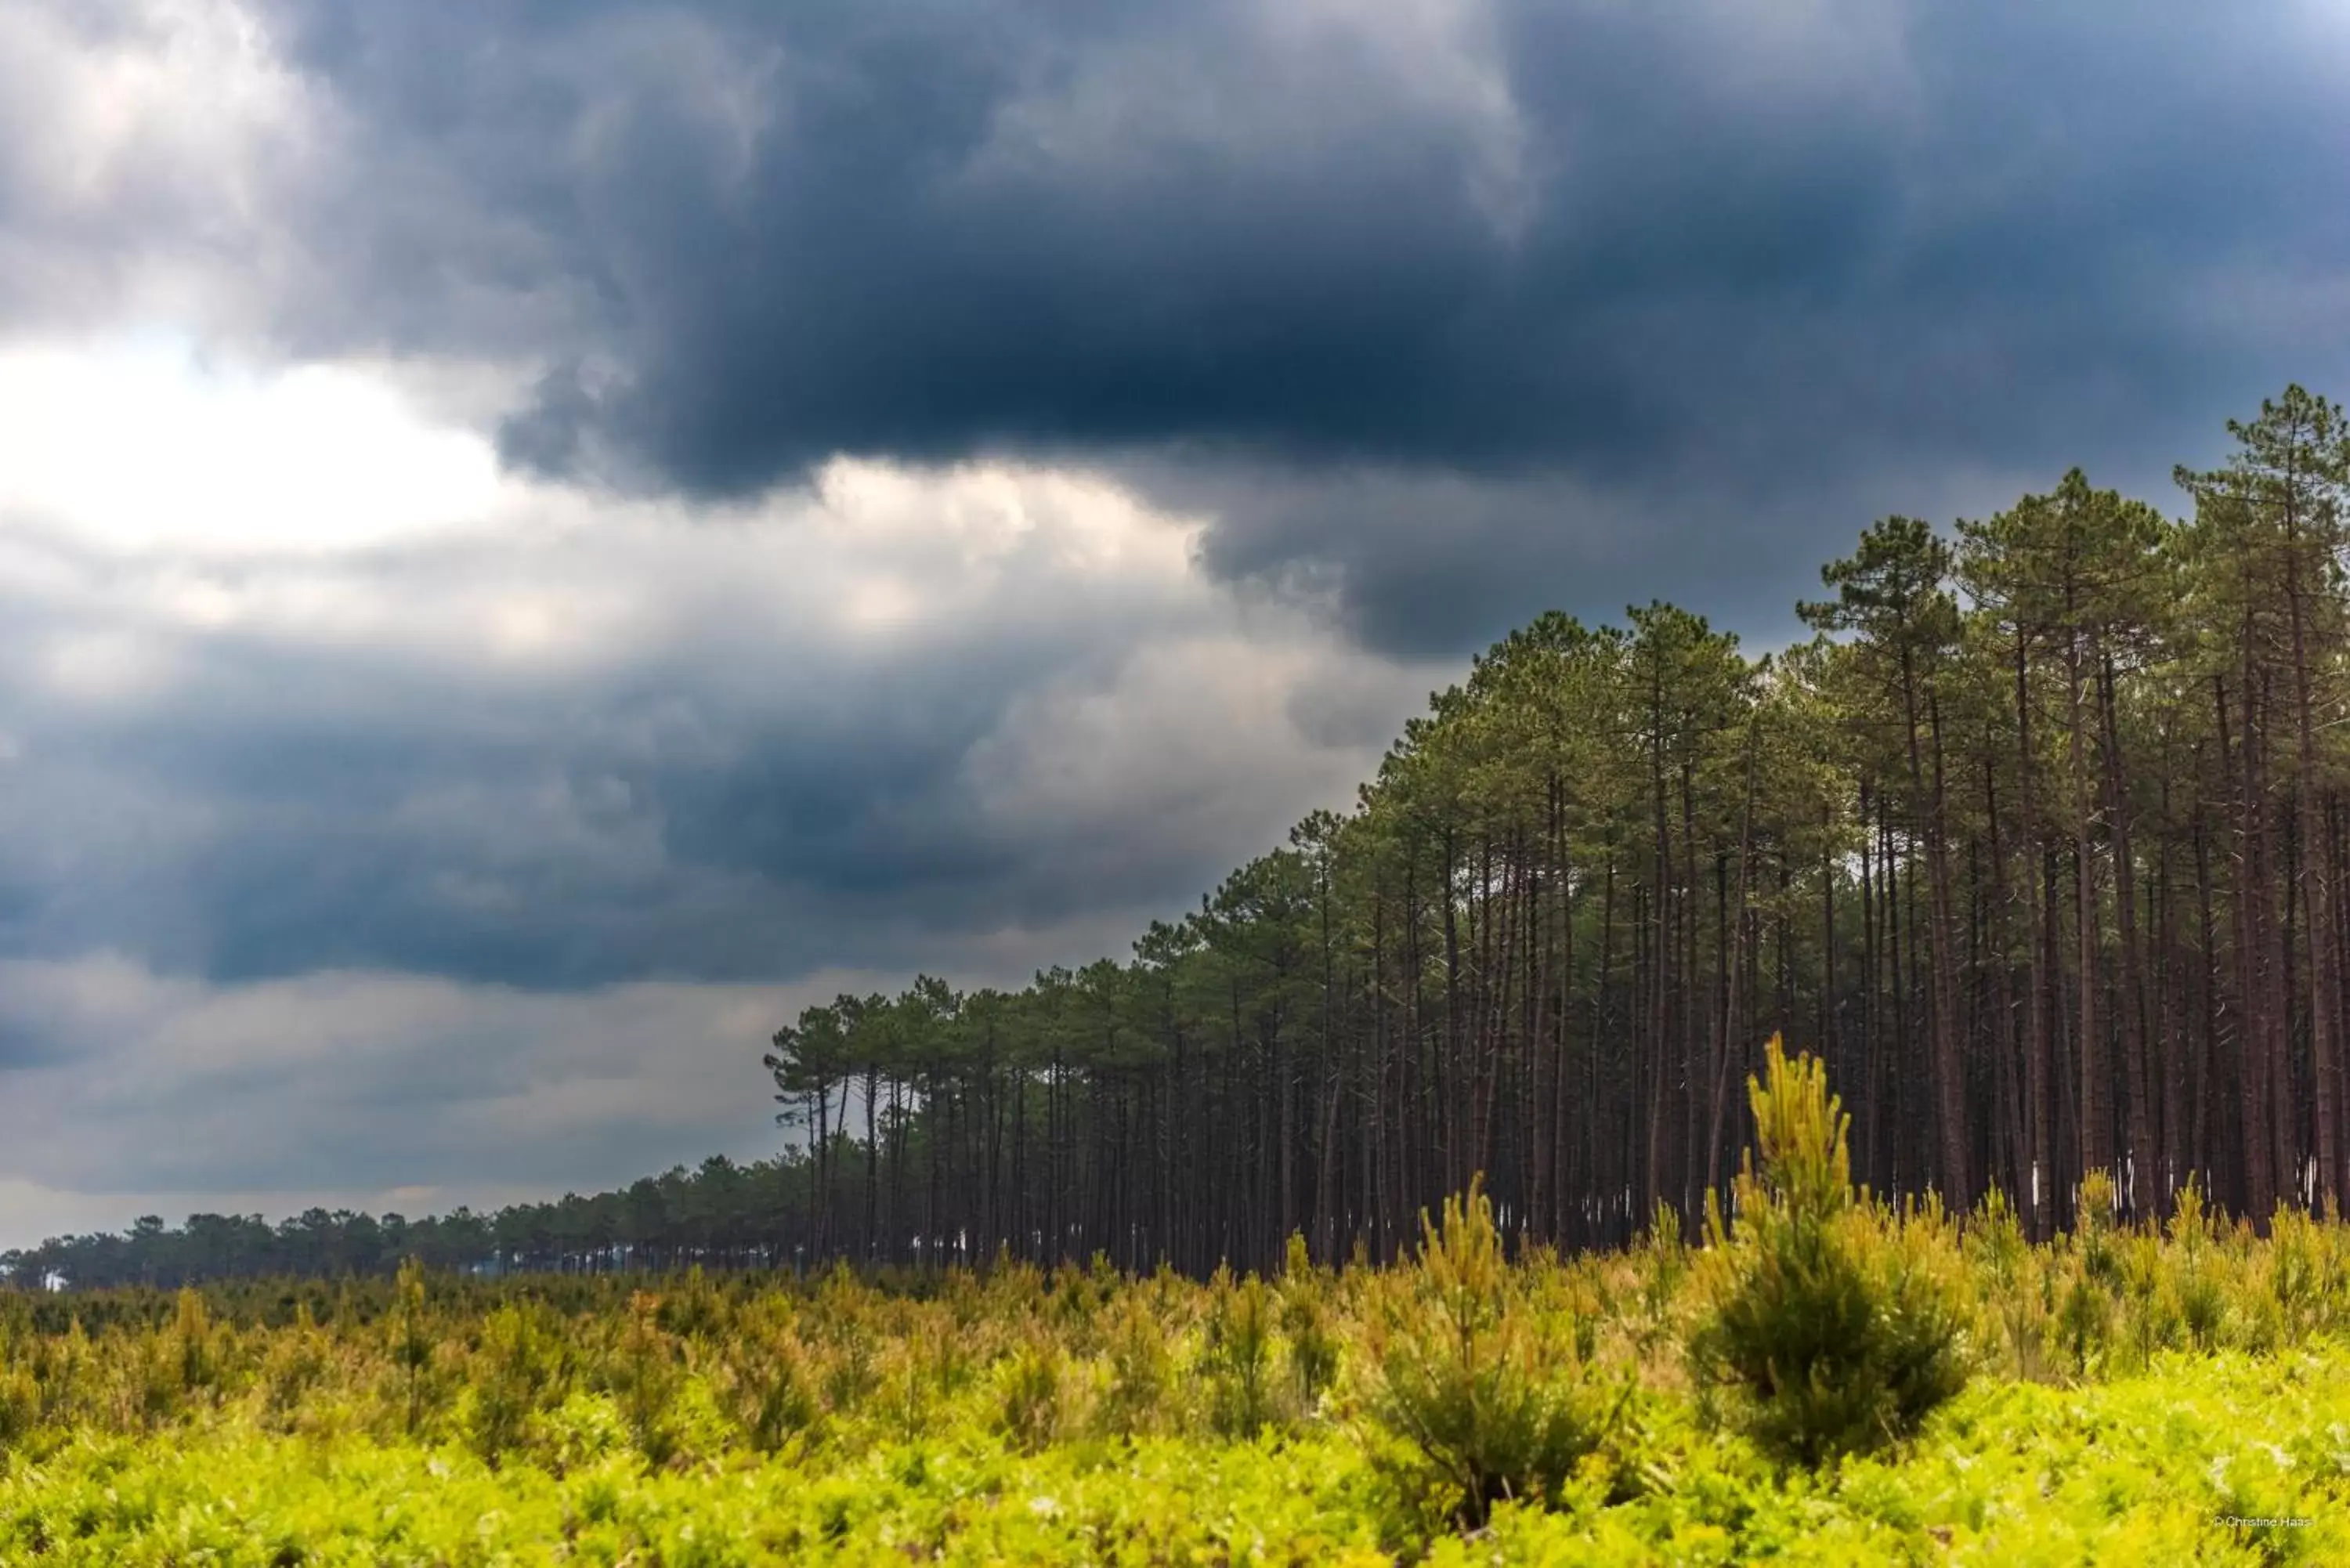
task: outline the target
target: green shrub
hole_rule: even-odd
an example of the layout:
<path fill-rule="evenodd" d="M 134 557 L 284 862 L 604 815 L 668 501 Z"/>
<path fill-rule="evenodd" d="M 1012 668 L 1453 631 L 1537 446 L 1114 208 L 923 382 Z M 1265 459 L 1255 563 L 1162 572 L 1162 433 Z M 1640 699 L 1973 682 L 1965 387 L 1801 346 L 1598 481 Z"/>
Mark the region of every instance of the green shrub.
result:
<path fill-rule="evenodd" d="M 1789 1063 L 1775 1036 L 1767 1046 L 1767 1083 L 1748 1082 L 1763 1164 L 1758 1176 L 1750 1155 L 1737 1178 L 1734 1230 L 1724 1235 L 1718 1210 L 1711 1215 L 1701 1321 L 1689 1341 L 1690 1369 L 1702 1385 L 1733 1395 L 1748 1433 L 1766 1450 L 1783 1459 L 1810 1466 L 1841 1454 L 1866 1452 L 1912 1434 L 1930 1411 L 1957 1394 L 1965 1383 L 1964 1309 L 1948 1231 L 1938 1211 L 1900 1222 L 1877 1206 L 1857 1203 L 1850 1181 L 1846 1119 L 1826 1089 L 1824 1067 L 1807 1055 Z"/>
<path fill-rule="evenodd" d="M 2210 1220 L 2205 1210 L 2199 1186 L 2192 1179 L 2178 1192 L 2169 1226 L 2168 1257 L 2172 1273 L 2171 1287 L 2182 1327 L 2193 1349 L 2206 1352 L 2217 1345 L 2226 1315 L 2227 1293 L 2221 1276 Z"/>
<path fill-rule="evenodd" d="M 42 1417 L 41 1388 L 29 1373 L 16 1366 L 0 1366 L 0 1454 L 17 1445 L 34 1431 Z"/>
<path fill-rule="evenodd" d="M 1967 1226 L 1963 1250 L 1991 1302 L 2015 1376 L 2036 1379 L 2044 1372 L 2045 1314 L 2038 1290 L 2043 1259 L 2023 1235 L 2017 1212 L 1996 1186 L 1988 1191 Z"/>
<path fill-rule="evenodd" d="M 1067 1366 L 1057 1343 L 1039 1334 L 1022 1343 L 997 1370 L 995 1428 L 1014 1448 L 1029 1454 L 1041 1453 L 1060 1437 L 1068 1415 Z"/>
<path fill-rule="evenodd" d="M 726 1315 L 724 1303 L 698 1262 L 657 1300 L 657 1316 L 660 1329 L 681 1339 L 706 1339 L 715 1336 L 723 1327 Z"/>
<path fill-rule="evenodd" d="M 2085 1177 L 2076 1195 L 2076 1217 L 2072 1233 L 2053 1255 L 2049 1279 L 2054 1303 L 2049 1324 L 2057 1353 L 2078 1380 L 2100 1374 L 2106 1368 L 2121 1275 L 2119 1255 L 2112 1232 L 2113 1185 L 2104 1171 L 2092 1171 Z"/>
<path fill-rule="evenodd" d="M 32 1374 L 41 1396 L 41 1420 L 54 1427 L 68 1428 L 91 1418 L 98 1412 L 100 1370 L 96 1354 L 78 1314 L 70 1318 L 66 1334 L 36 1341 L 32 1359 Z"/>
<path fill-rule="evenodd" d="M 290 1430 L 296 1425 L 312 1391 L 325 1374 L 328 1363 L 328 1341 L 310 1317 L 307 1303 L 297 1304 L 296 1321 L 286 1328 L 276 1332 L 265 1357 L 261 1373 L 263 1424 L 273 1430 Z"/>
<path fill-rule="evenodd" d="M 486 1321 L 471 1368 L 463 1426 L 468 1442 L 484 1460 L 494 1465 L 527 1442 L 537 1413 L 559 1404 L 567 1391 L 569 1366 L 560 1328 L 545 1322 L 541 1311 L 530 1303 L 514 1303 L 496 1309 Z"/>
<path fill-rule="evenodd" d="M 412 1256 L 402 1262 L 397 1276 L 388 1332 L 389 1352 L 400 1381 L 404 1429 L 411 1437 L 418 1431 L 423 1416 L 428 1377 L 434 1363 L 436 1340 L 427 1313 L 421 1263 Z"/>
<path fill-rule="evenodd" d="M 814 1432 L 822 1414 L 817 1374 L 808 1350 L 790 1324 L 775 1323 L 745 1334 L 729 1349 L 723 1366 L 723 1386 L 729 1412 L 756 1451 L 772 1454 L 794 1439 Z"/>
<path fill-rule="evenodd" d="M 679 1438 L 672 1415 L 686 1376 L 680 1345 L 661 1326 L 660 1302 L 640 1292 L 632 1299 L 630 1315 L 608 1375 L 618 1406 L 637 1448 L 655 1467 L 667 1463 L 679 1448 Z"/>
<path fill-rule="evenodd" d="M 2121 1265 L 2115 1238 L 2114 1216 L 2117 1191 L 2108 1172 L 2095 1169 L 2085 1176 L 2077 1193 L 2075 1224 L 2072 1238 L 2088 1278 L 2100 1284 L 2113 1287 L 2120 1282 Z"/>
<path fill-rule="evenodd" d="M 1661 1199 L 1657 1203 L 1649 1231 L 1638 1251 L 1641 1321 L 1640 1342 L 1644 1350 L 1654 1345 L 1667 1332 L 1689 1268 L 1688 1250 L 1683 1241 L 1679 1211 Z"/>
<path fill-rule="evenodd" d="M 1127 1292 L 1109 1329 L 1105 1353 L 1107 1382 L 1094 1416 L 1099 1429 L 1110 1435 L 1132 1438 L 1163 1430 L 1176 1395 L 1175 1363 L 1167 1327 L 1150 1306 L 1149 1298 L 1139 1289 Z"/>
<path fill-rule="evenodd" d="M 2303 1212 L 2280 1205 L 2272 1223 L 2268 1253 L 2270 1287 L 2286 1343 L 2297 1345 L 2330 1318 L 2331 1227 L 2322 1227 Z"/>
<path fill-rule="evenodd" d="M 2184 1331 L 2183 1317 L 2174 1291 L 2158 1234 L 2134 1231 L 2119 1246 L 2126 1342 L 2132 1366 L 2141 1370 L 2149 1367 L 2157 1352 L 2176 1346 Z"/>
<path fill-rule="evenodd" d="M 1236 1285 L 1228 1270 L 1220 1270 L 1211 1284 L 1199 1368 L 1206 1388 L 1211 1420 L 1216 1430 L 1225 1436 L 1252 1437 L 1281 1417 L 1275 1390 L 1274 1349 L 1275 1310 L 1272 1291 L 1253 1273 Z"/>
<path fill-rule="evenodd" d="M 857 1280 L 845 1263 L 837 1264 L 817 1292 L 810 1317 L 820 1336 L 823 1347 L 821 1385 L 827 1411 L 841 1417 L 854 1417 L 877 1390 L 879 1383 L 876 1345 L 878 1297 Z"/>
<path fill-rule="evenodd" d="M 1291 1236 L 1289 1256 L 1280 1289 L 1280 1324 L 1286 1343 L 1292 1397 L 1299 1412 L 1312 1413 L 1335 1380 L 1341 1354 L 1341 1344 L 1328 1300 L 1328 1282 L 1325 1275 L 1309 1263 L 1302 1236 Z"/>
<path fill-rule="evenodd" d="M 1385 1300 L 1366 1326 L 1368 1415 L 1384 1435 L 1399 1442 L 1399 1462 L 1386 1447 L 1373 1452 L 1391 1476 L 1420 1490 L 1448 1492 L 1450 1511 L 1462 1526 L 1482 1527 L 1496 1504 L 1508 1500 L 1541 1501 L 1555 1495 L 1585 1459 L 1598 1451 L 1621 1399 L 1609 1406 L 1574 1359 L 1572 1327 L 1542 1318 L 1515 1298 L 1488 1199 L 1474 1183 L 1466 1199 L 1447 1199 L 1440 1231 L 1422 1214 L 1423 1241 L 1416 1262 L 1389 1280 Z"/>

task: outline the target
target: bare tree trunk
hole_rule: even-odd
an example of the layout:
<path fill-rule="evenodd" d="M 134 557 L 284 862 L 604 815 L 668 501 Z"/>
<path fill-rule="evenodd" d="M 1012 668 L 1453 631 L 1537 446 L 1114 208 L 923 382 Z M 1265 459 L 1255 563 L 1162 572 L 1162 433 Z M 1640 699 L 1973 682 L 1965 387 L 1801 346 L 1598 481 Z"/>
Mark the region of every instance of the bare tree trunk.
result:
<path fill-rule="evenodd" d="M 2133 1217 L 2151 1213 L 2155 1197 L 2151 1078 L 2147 1067 L 2148 1024 L 2129 811 L 2123 767 L 2113 664 L 2108 653 L 2100 667 L 2100 705 L 2103 717 L 2106 788 L 2107 796 L 2121 966 L 2120 1021 L 2126 1080 L 2130 1102 L 2126 1118 L 2130 1146 L 2126 1192 Z"/>

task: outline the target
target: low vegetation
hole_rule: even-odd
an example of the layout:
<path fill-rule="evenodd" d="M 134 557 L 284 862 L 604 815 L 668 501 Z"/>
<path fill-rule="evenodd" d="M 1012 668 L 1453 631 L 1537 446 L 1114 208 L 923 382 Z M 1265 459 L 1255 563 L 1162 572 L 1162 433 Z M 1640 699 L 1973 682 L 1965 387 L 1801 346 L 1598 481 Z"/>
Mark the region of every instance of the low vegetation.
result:
<path fill-rule="evenodd" d="M 482 1281 L 408 1268 L 396 1280 L 0 1296 L 0 1562 L 111 1564 L 896 1562 L 1329 1563 L 1967 1562 L 2332 1562 L 2350 1550 L 2350 1231 L 2284 1210 L 2260 1232 L 2188 1199 L 2165 1230 L 2114 1222 L 2111 1189 L 2089 1183 L 2072 1234 L 2031 1245 L 1997 1196 L 1961 1218 L 1929 1203 L 1891 1208 L 1849 1182 L 1844 1120 L 1816 1063 L 1773 1049 L 1749 1093 L 1761 1152 L 1693 1248 L 1665 1224 L 1635 1249 L 1569 1258 L 1515 1245 L 1481 1189 L 1449 1202 L 1402 1264 L 1320 1268 L 1300 1242 L 1273 1278 L 1001 1265 L 890 1282 L 688 1272 L 643 1288 L 603 1275 Z"/>

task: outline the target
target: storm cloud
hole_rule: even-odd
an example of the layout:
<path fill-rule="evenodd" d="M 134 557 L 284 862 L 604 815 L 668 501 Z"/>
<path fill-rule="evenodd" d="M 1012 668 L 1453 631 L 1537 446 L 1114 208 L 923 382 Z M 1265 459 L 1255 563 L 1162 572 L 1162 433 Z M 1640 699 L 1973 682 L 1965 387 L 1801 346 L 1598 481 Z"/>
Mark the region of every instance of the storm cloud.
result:
<path fill-rule="evenodd" d="M 2082 6 L 1371 4 L 833 5 L 374 5 L 290 3 L 269 13 L 292 67 L 333 99 L 337 179 L 302 209 L 328 263 L 284 322 L 300 343 L 505 350 L 539 367 L 500 427 L 504 457 L 524 468 L 706 496 L 751 494 L 844 452 L 931 462 L 1002 452 L 1231 475 L 1205 559 L 1226 573 L 1319 567 L 1383 643 L 1460 648 L 1498 630 L 1490 586 L 1534 567 L 1589 596 L 1647 597 L 1611 545 L 1628 521 L 1682 545 L 1724 535 L 1741 558 L 1836 542 L 1877 503 L 1913 509 L 2083 460 L 2143 488 L 2286 375 L 2321 381 L 2343 365 L 2350 217 L 2339 197 L 2350 28 L 2331 7 Z M 1431 472 L 1482 493 L 1388 520 Z M 1482 575 L 1418 562 L 1445 543 L 1503 563 Z M 1411 626 L 1406 597 L 1427 604 L 1441 630 Z"/>

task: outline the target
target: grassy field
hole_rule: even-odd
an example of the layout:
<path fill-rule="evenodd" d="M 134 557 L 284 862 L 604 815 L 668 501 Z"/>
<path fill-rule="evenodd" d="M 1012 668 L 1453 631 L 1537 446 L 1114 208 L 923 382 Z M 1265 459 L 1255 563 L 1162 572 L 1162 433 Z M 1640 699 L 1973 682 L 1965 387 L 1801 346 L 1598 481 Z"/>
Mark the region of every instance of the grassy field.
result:
<path fill-rule="evenodd" d="M 1929 1207 L 1896 1214 L 1845 1184 L 1837 1124 L 1802 1069 L 1781 1066 L 1754 1096 L 1766 1160 L 1689 1242 L 1667 1221 L 1639 1248 L 1604 1256 L 1513 1258 L 1475 1196 L 1442 1215 L 1408 1266 L 1320 1270 L 1295 1255 L 1280 1277 L 1197 1281 L 1020 1266 L 920 1279 L 449 1279 L 224 1285 L 199 1292 L 0 1297 L 0 1563 L 120 1564 L 972 1563 L 2345 1563 L 2350 1550 L 2350 1231 L 2286 1211 L 2263 1229 L 2215 1221 L 2189 1197 L 2162 1228 L 2116 1226 L 2093 1180 L 2071 1235 L 2033 1247 L 1995 1199 L 1962 1220 Z"/>

